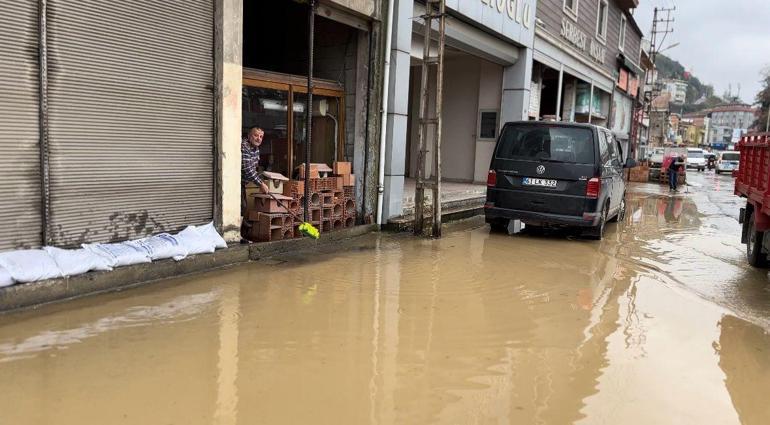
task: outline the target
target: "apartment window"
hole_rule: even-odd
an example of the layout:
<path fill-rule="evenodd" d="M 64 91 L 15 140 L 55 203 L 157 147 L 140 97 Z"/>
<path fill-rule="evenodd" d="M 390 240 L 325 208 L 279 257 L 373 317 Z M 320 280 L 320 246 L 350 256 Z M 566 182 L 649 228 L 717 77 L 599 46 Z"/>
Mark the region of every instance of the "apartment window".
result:
<path fill-rule="evenodd" d="M 602 41 L 606 41 L 607 27 L 608 4 L 607 0 L 600 0 L 598 5 L 597 24 L 596 34 L 598 38 Z"/>
<path fill-rule="evenodd" d="M 626 31 L 626 22 L 627 24 L 626 18 L 622 13 L 621 16 L 620 27 L 619 40 L 619 44 L 618 46 L 620 51 L 623 52 L 625 43 Z"/>
<path fill-rule="evenodd" d="M 578 17 L 579 0 L 563 0 L 563 9 L 566 14 L 574 20 L 577 21 Z"/>

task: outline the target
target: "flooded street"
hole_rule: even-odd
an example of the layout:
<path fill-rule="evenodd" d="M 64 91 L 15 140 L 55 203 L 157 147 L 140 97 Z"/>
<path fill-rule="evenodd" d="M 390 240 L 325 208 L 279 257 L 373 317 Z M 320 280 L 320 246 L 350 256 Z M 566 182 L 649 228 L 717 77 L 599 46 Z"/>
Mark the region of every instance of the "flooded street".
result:
<path fill-rule="evenodd" d="M 732 195 L 732 177 L 691 172 L 689 193 L 669 197 L 664 187 L 651 184 L 631 186 L 625 223 L 610 226 L 604 242 L 593 242 L 564 235 L 490 234 L 487 227 L 450 226 L 442 240 L 415 239 L 409 235 L 372 235 L 357 239 L 338 253 L 300 254 L 47 307 L 0 318 L 0 424 L 622 424 L 770 424 L 770 284 L 766 273 L 747 266 L 737 216 L 742 201 Z"/>

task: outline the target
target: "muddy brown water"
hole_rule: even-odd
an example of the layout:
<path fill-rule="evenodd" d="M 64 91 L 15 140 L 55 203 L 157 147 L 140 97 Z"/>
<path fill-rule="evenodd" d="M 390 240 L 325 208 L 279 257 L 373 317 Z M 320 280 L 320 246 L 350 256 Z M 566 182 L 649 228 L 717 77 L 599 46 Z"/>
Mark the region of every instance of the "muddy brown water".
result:
<path fill-rule="evenodd" d="M 671 197 L 651 185 L 636 186 L 629 198 L 629 214 L 621 225 L 611 225 L 605 242 L 589 242 L 566 235 L 493 235 L 485 228 L 453 228 L 440 240 L 420 240 L 407 235 L 374 235 L 358 239 L 335 254 L 301 254 L 175 280 L 117 294 L 99 296 L 0 317 L 0 424 L 655 424 L 770 424 L 770 337 L 767 333 L 767 274 L 746 267 L 734 230 L 738 228 L 728 191 L 729 180 L 701 175 L 689 194 Z"/>

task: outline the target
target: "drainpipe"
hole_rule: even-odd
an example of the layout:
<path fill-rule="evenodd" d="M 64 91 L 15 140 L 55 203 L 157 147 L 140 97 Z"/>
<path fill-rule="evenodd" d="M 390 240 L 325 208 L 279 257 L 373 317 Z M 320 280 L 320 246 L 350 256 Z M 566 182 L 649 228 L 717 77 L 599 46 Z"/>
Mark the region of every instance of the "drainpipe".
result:
<path fill-rule="evenodd" d="M 384 57 L 385 61 L 384 66 L 381 118 L 380 151 L 379 153 L 378 166 L 379 170 L 377 191 L 378 189 L 376 223 L 381 226 L 383 209 L 384 193 L 385 165 L 386 146 L 387 124 L 387 113 L 389 89 L 390 60 L 391 56 L 392 31 L 394 7 L 395 0 L 389 0 L 388 4 L 385 51 Z"/>

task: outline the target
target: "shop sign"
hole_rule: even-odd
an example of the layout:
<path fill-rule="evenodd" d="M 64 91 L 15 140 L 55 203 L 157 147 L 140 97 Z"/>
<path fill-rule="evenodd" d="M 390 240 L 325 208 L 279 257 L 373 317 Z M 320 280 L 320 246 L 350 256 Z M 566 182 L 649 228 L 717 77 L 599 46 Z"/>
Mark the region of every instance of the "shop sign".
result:
<path fill-rule="evenodd" d="M 588 36 L 569 20 L 565 18 L 562 18 L 562 22 L 560 35 L 584 53 L 587 49 L 590 57 L 595 61 L 601 64 L 605 64 L 606 48 L 594 39 L 590 39 L 590 46 L 588 40 Z"/>
<path fill-rule="evenodd" d="M 509 19 L 521 24 L 528 29 L 531 27 L 533 15 L 532 14 L 532 6 L 530 3 L 523 0 L 481 0 L 481 2 L 501 14 L 507 15 Z"/>

